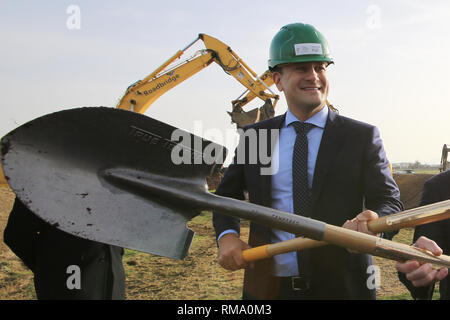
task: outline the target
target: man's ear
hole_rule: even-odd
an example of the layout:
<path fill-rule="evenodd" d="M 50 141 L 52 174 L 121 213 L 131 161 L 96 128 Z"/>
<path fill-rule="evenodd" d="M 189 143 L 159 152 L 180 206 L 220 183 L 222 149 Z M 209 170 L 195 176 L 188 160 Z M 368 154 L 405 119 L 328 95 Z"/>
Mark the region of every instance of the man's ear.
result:
<path fill-rule="evenodd" d="M 279 91 L 281 92 L 283 91 L 283 87 L 281 81 L 281 74 L 278 72 L 273 72 L 272 76 L 274 83 Z"/>

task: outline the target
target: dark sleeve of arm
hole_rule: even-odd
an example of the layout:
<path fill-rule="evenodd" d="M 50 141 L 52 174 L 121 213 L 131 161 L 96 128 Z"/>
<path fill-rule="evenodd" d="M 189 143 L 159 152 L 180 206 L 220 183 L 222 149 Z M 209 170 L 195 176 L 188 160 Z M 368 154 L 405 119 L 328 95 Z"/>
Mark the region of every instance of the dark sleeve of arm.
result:
<path fill-rule="evenodd" d="M 245 165 L 236 163 L 236 153 L 235 158 L 233 162 L 227 169 L 215 193 L 221 196 L 228 197 L 241 200 L 245 199 L 244 193 L 245 187 L 243 170 Z M 224 215 L 217 212 L 213 212 L 213 224 L 215 231 L 216 235 L 216 239 L 223 232 L 227 230 L 232 229 L 240 233 L 240 220 L 241 219 Z"/>
<path fill-rule="evenodd" d="M 433 294 L 434 288 L 434 284 L 429 286 L 421 287 L 416 287 L 406 278 L 405 274 L 398 272 L 399 279 L 405 286 L 409 291 L 414 299 L 424 299 L 431 300 Z M 437 242 L 438 244 L 442 242 L 444 234 L 439 232 L 439 221 L 438 223 L 434 223 L 422 225 L 415 228 L 413 243 L 421 236 L 425 236 Z M 423 190 L 422 199 L 420 205 L 421 206 L 441 201 L 438 196 L 439 194 L 438 190 L 434 190 L 434 185 L 427 182 L 424 186 Z"/>
<path fill-rule="evenodd" d="M 381 217 L 404 210 L 403 205 L 400 200 L 400 192 L 398 187 L 391 174 L 388 161 L 378 129 L 373 127 L 367 147 L 365 155 L 366 158 L 364 170 L 365 200 L 365 207 L 377 213 Z M 391 239 L 397 232 L 383 233 L 384 238 Z"/>

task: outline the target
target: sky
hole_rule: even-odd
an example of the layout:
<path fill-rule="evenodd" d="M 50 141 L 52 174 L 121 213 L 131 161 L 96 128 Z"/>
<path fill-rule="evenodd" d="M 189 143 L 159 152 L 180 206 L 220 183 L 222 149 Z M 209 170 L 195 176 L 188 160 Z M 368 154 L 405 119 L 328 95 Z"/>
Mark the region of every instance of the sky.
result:
<path fill-rule="evenodd" d="M 147 76 L 175 53 L 194 40 L 199 33 L 206 33 L 226 43 L 259 75 L 266 71 L 270 41 L 279 29 L 288 23 L 301 22 L 314 25 L 328 39 L 335 62 L 328 70 L 330 85 L 329 101 L 345 116 L 375 125 L 379 128 L 388 159 L 393 163 L 406 162 L 439 163 L 443 144 L 450 144 L 450 60 L 450 0 L 367 1 L 363 0 L 267 1 L 146 1 L 48 1 L 2 0 L 0 4 L 0 137 L 17 127 L 37 117 L 60 110 L 86 106 L 104 106 L 115 107 L 129 85 Z M 246 89 L 216 64 L 212 64 L 162 96 L 150 106 L 145 115 L 197 134 L 233 149 L 237 142 L 237 137 L 230 134 L 235 128 L 226 112 L 231 110 L 231 102 Z M 283 95 L 276 107 L 276 115 L 284 113 L 287 107 Z M 200 41 L 183 59 L 203 47 Z M 256 98 L 246 110 L 263 104 Z M 273 85 L 272 90 L 279 93 Z"/>

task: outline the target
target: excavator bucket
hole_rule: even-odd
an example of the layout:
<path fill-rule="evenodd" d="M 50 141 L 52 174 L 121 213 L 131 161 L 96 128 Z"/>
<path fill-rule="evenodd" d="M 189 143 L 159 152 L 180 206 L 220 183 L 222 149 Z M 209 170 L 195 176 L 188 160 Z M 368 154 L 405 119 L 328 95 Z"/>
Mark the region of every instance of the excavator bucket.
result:
<path fill-rule="evenodd" d="M 237 128 L 243 128 L 248 125 L 264 120 L 268 119 L 273 117 L 275 113 L 271 100 L 267 99 L 262 107 L 258 108 L 255 108 L 251 110 L 246 112 L 242 110 L 239 106 L 233 106 L 233 111 L 228 113 L 231 117 L 233 123 L 236 123 Z"/>

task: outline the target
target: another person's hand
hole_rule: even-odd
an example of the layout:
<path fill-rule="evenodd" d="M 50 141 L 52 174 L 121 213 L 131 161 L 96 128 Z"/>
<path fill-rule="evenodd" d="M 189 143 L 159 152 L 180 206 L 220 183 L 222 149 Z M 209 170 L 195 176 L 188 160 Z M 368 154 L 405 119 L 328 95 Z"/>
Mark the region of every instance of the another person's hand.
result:
<path fill-rule="evenodd" d="M 376 212 L 369 210 L 365 210 L 357 215 L 356 217 L 351 220 L 347 220 L 343 225 L 342 227 L 352 230 L 365 233 L 371 235 L 376 235 L 368 229 L 367 223 L 370 221 L 378 219 L 378 215 Z M 348 252 L 353 253 L 357 253 L 357 251 L 351 250 L 348 249 Z"/>
<path fill-rule="evenodd" d="M 354 218 L 351 220 L 347 220 L 342 227 L 356 231 L 362 232 L 371 235 L 376 235 L 368 229 L 367 223 L 373 220 L 374 220 L 378 219 L 378 215 L 376 212 L 369 210 L 365 210 L 359 214 Z"/>
<path fill-rule="evenodd" d="M 437 270 L 432 267 L 430 263 L 421 264 L 417 261 L 413 260 L 410 260 L 403 263 L 398 262 L 396 265 L 396 269 L 400 272 L 405 273 L 407 279 L 412 282 L 415 287 L 427 286 L 433 283 L 440 281 L 446 277 L 448 273 L 448 268 L 444 268 Z M 434 241 L 423 236 L 417 240 L 413 246 L 420 248 L 425 249 L 437 256 L 441 255 L 443 251 Z"/>
<path fill-rule="evenodd" d="M 219 265 L 228 270 L 233 271 L 253 266 L 253 263 L 248 263 L 243 259 L 242 254 L 243 250 L 251 248 L 248 244 L 239 239 L 238 234 L 230 233 L 225 235 L 219 240 L 218 261 Z"/>

